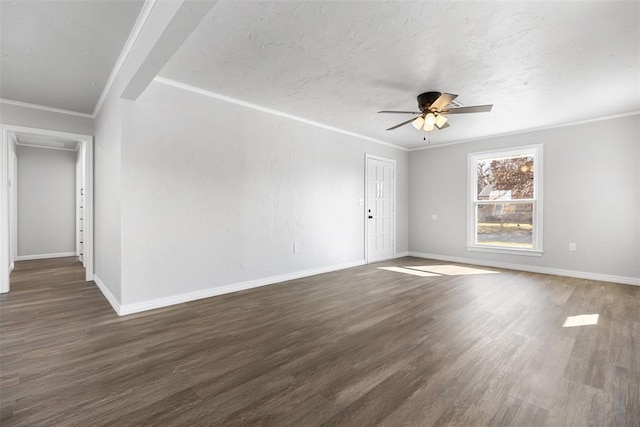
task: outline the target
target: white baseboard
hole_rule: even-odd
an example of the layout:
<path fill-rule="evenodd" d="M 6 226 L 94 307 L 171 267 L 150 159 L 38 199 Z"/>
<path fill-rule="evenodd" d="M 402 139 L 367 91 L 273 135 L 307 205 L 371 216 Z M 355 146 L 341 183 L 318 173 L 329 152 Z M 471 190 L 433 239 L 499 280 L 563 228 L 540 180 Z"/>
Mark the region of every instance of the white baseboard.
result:
<path fill-rule="evenodd" d="M 118 305 L 118 308 L 112 303 L 117 313 L 121 316 L 140 312 L 164 307 L 210 297 L 254 288 L 283 282 L 324 273 L 360 266 L 365 264 L 365 260 L 359 260 L 357 261 L 318 268 L 259 279 L 243 282 L 186 293 L 162 298 L 125 305 Z M 109 298 L 104 290 L 102 291 L 108 299 Z"/>
<path fill-rule="evenodd" d="M 101 279 L 95 274 L 93 280 L 96 284 L 99 289 L 103 294 L 112 307 L 116 314 L 121 315 L 121 307 L 115 296 L 111 292 Z"/>
<path fill-rule="evenodd" d="M 9 267 L 9 272 L 12 272 L 15 267 L 15 262 L 11 262 L 11 263 Z"/>
<path fill-rule="evenodd" d="M 400 258 L 404 257 L 409 256 L 410 253 L 407 251 L 403 251 L 405 252 L 396 252 L 395 257 L 396 258 Z"/>
<path fill-rule="evenodd" d="M 42 259 L 57 258 L 64 257 L 77 256 L 77 252 L 63 252 L 61 253 L 39 254 L 33 255 L 29 255 L 17 256 L 16 259 L 18 261 L 35 260 Z"/>
<path fill-rule="evenodd" d="M 631 285 L 640 286 L 640 278 L 610 275 L 578 271 L 551 268 L 493 261 L 450 256 L 415 252 L 410 251 L 408 255 L 416 257 L 451 262 L 470 264 L 499 268 L 546 274 L 570 277 L 584 279 L 617 283 Z"/>

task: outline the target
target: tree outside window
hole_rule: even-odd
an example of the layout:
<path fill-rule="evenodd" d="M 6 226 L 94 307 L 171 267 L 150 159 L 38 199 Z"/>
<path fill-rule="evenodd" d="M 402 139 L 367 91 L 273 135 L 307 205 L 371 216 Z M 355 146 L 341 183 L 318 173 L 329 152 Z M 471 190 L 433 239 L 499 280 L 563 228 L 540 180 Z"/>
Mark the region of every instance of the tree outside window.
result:
<path fill-rule="evenodd" d="M 474 189 L 470 199 L 470 229 L 468 246 L 481 247 L 541 251 L 541 210 L 538 210 L 541 155 L 541 145 L 499 152 L 474 154 L 470 156 L 470 189 Z"/>

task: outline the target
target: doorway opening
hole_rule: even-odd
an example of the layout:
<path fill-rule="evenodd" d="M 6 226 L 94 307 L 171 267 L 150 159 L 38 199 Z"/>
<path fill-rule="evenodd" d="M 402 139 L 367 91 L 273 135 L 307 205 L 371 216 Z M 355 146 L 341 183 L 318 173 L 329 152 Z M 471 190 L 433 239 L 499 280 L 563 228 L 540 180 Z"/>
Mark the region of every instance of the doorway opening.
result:
<path fill-rule="evenodd" d="M 93 136 L 33 128 L 5 125 L 2 128 L 2 144 L 0 148 L 0 240 L 0 293 L 10 291 L 10 274 L 16 262 L 31 260 L 67 257 L 76 257 L 85 269 L 84 280 L 93 281 Z M 65 218 L 52 217 L 51 221 L 43 220 L 47 209 Z M 58 169 L 52 169 L 52 176 L 39 169 L 54 168 L 54 163 Z M 47 176 L 51 176 L 51 182 L 47 182 Z"/>

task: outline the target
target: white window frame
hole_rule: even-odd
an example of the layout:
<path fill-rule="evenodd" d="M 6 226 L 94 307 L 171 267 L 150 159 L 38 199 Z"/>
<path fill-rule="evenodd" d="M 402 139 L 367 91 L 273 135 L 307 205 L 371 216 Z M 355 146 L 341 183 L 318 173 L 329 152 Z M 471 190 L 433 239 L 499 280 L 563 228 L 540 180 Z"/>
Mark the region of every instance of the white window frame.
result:
<path fill-rule="evenodd" d="M 468 154 L 468 183 L 467 198 L 468 204 L 467 221 L 467 250 L 515 255 L 542 256 L 543 252 L 543 150 L 542 144 L 531 145 L 499 150 L 494 150 Z M 533 225 L 532 248 L 518 248 L 494 245 L 484 245 L 476 243 L 477 205 L 481 203 L 487 203 L 487 200 L 477 200 L 477 177 L 476 166 L 478 161 L 494 158 L 517 156 L 523 154 L 533 154 L 535 167 L 534 180 L 534 192 L 533 199 L 520 199 L 513 202 L 520 202 L 533 203 Z M 505 201 L 494 201 L 499 204 Z"/>

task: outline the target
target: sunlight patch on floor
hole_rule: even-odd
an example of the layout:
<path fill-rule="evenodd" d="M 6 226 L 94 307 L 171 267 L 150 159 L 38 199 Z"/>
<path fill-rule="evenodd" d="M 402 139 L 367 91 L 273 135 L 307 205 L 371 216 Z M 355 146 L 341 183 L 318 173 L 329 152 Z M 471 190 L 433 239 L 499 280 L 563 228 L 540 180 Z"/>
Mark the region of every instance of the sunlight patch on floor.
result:
<path fill-rule="evenodd" d="M 501 272 L 495 271 L 455 265 L 447 265 L 443 264 L 441 265 L 415 266 L 395 267 L 378 267 L 379 269 L 413 275 L 423 277 L 438 277 L 443 275 L 450 276 L 484 274 L 497 274 Z"/>
<path fill-rule="evenodd" d="M 467 267 L 455 265 L 430 265 L 428 266 L 412 266 L 407 268 L 409 268 L 422 271 L 435 273 L 443 275 L 464 275 L 487 274 L 497 274 L 500 272 L 495 271 L 477 268 Z"/>
<path fill-rule="evenodd" d="M 437 277 L 441 275 L 428 272 L 420 271 L 408 268 L 396 267 L 378 267 L 379 269 L 396 272 L 408 274 L 423 277 Z"/>
<path fill-rule="evenodd" d="M 563 325 L 563 327 L 571 327 L 592 325 L 596 325 L 598 322 L 599 314 L 590 314 L 587 315 L 568 316 Z"/>

